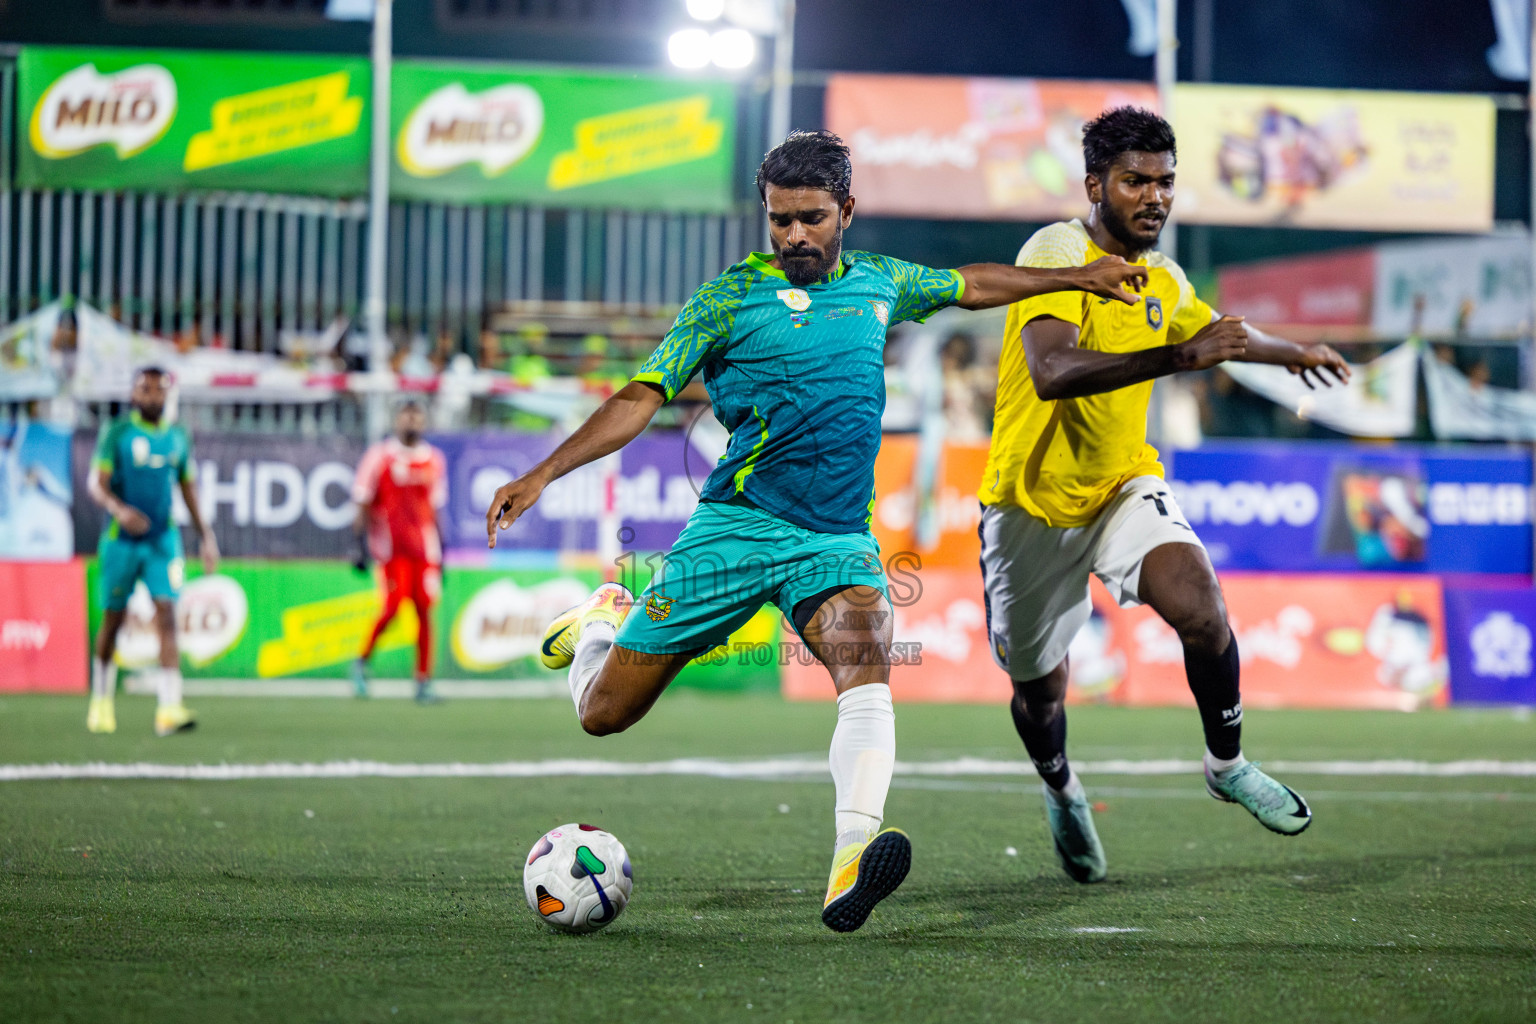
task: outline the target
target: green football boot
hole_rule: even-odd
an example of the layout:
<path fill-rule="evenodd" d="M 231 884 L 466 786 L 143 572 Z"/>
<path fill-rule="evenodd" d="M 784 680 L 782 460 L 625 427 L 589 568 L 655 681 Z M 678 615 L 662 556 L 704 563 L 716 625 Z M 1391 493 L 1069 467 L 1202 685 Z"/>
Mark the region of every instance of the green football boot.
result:
<path fill-rule="evenodd" d="M 1221 801 L 1236 803 L 1248 810 L 1267 828 L 1282 835 L 1297 835 L 1311 824 L 1311 811 L 1304 799 L 1297 793 L 1260 770 L 1258 764 L 1244 760 L 1219 774 L 1206 765 L 1204 771 L 1207 789 L 1211 796 Z"/>
<path fill-rule="evenodd" d="M 1067 795 L 1042 782 L 1047 814 L 1056 852 L 1065 871 L 1073 880 L 1085 884 L 1101 882 L 1107 875 L 1107 861 L 1093 821 L 1092 809 L 1081 784 L 1069 785 L 1072 795 Z"/>

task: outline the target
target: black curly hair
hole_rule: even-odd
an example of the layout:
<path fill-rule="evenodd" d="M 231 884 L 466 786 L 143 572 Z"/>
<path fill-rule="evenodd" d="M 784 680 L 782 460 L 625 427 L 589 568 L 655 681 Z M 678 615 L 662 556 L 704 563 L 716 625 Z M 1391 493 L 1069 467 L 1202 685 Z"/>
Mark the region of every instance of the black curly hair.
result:
<path fill-rule="evenodd" d="M 1142 151 L 1155 153 L 1168 152 L 1177 160 L 1175 134 L 1167 121 L 1155 113 L 1141 108 L 1127 106 L 1109 110 L 1085 124 L 1083 130 L 1083 149 L 1085 168 L 1088 172 L 1102 177 L 1121 154 L 1132 151 Z"/>
<path fill-rule="evenodd" d="M 757 172 L 756 181 L 761 200 L 766 201 L 766 187 L 770 184 L 783 188 L 813 188 L 828 191 L 840 207 L 850 195 L 852 172 L 848 147 L 838 135 L 826 130 L 805 131 L 796 130 L 790 132 L 782 143 L 766 155 Z"/>

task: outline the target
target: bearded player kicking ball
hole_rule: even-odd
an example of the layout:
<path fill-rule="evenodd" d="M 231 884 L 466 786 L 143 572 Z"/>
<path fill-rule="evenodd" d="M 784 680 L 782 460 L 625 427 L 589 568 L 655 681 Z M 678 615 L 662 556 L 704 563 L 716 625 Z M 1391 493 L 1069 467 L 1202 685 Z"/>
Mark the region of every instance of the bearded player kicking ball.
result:
<path fill-rule="evenodd" d="M 1131 308 L 1078 294 L 1043 295 L 1020 302 L 1009 309 L 991 450 L 982 485 L 982 564 L 993 656 L 1013 681 L 1012 713 L 1016 728 L 1044 783 L 1047 814 L 1061 865 L 1079 883 L 1103 880 L 1107 867 L 1083 787 L 1067 761 L 1065 750 L 1069 642 L 1090 616 L 1089 573 L 1097 575 L 1123 608 L 1147 603 L 1177 632 L 1204 729 L 1206 785 L 1212 797 L 1240 804 L 1274 832 L 1293 836 L 1307 828 L 1312 816 L 1304 799 L 1242 757 L 1238 651 L 1217 580 L 1202 546 L 1166 486 L 1156 450 L 1146 443 L 1146 423 L 1153 378 L 1236 360 L 1284 365 L 1307 381 L 1349 380 L 1349 366 L 1326 345 L 1299 346 L 1217 313 L 1198 298 L 1178 264 L 1153 249 L 1173 202 L 1176 142 L 1168 122 L 1144 110 L 1121 108 L 1107 112 L 1083 129 L 1089 218 L 1046 226 L 1029 239 L 1017 261 L 1022 267 L 1067 267 L 1112 253 L 1149 270 L 1142 304 Z"/>
<path fill-rule="evenodd" d="M 939 271 L 871 253 L 842 251 L 842 232 L 852 221 L 851 171 L 846 147 L 830 132 L 794 132 L 764 159 L 757 177 L 775 252 L 752 254 L 697 291 L 637 376 L 542 462 L 498 490 L 487 513 L 488 543 L 533 505 L 546 485 L 576 468 L 619 449 L 639 434 L 658 410 L 701 371 L 717 418 L 732 432 L 727 450 L 705 483 L 697 508 L 631 616 L 629 591 L 606 583 L 584 604 L 556 618 L 545 635 L 545 665 L 570 666 L 569 685 L 584 728 L 595 736 L 622 731 L 641 719 L 689 659 L 722 643 L 765 603 L 775 603 L 830 673 L 839 698 L 829 761 L 835 785 L 836 850 L 822 920 L 835 931 L 853 931 L 903 879 L 910 864 L 910 844 L 903 832 L 880 829 L 894 762 L 894 716 L 888 684 L 891 619 L 878 547 L 868 530 L 885 392 L 882 353 L 889 324 L 921 319 L 950 304 L 980 310 L 1049 292 L 1080 289 L 1131 305 L 1146 272 L 1112 255 L 1088 267 L 1043 270 L 988 264 Z"/>

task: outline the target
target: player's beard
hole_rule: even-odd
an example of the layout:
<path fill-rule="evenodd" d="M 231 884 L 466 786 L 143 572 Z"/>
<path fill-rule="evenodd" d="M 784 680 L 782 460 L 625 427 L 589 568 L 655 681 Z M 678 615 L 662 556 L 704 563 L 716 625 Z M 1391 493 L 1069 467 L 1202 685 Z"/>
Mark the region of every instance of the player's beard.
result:
<path fill-rule="evenodd" d="M 841 254 L 842 227 L 839 223 L 832 240 L 825 251 L 809 246 L 801 246 L 789 251 L 775 243 L 775 254 L 788 282 L 797 287 L 803 287 L 814 283 L 827 275 L 836 266 Z"/>
<path fill-rule="evenodd" d="M 1099 220 L 1110 234 L 1125 246 L 1135 257 L 1155 247 L 1165 220 L 1158 222 L 1156 231 L 1148 238 L 1145 234 L 1137 232 L 1108 202 L 1101 202 L 1098 207 Z"/>
<path fill-rule="evenodd" d="M 149 423 L 154 424 L 159 422 L 163 416 L 164 412 L 164 403 L 156 405 L 142 404 L 135 404 L 133 407 L 140 417 Z"/>

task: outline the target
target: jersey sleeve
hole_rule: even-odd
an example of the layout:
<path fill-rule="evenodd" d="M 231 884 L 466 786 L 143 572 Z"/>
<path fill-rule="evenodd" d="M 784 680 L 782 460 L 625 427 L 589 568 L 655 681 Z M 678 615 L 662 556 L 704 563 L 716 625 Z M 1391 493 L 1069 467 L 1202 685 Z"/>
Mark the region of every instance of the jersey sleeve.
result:
<path fill-rule="evenodd" d="M 755 277 L 752 272 L 734 268 L 702 287 L 689 299 L 656 349 L 631 380 L 662 387 L 668 402 L 683 389 L 709 358 L 724 347 L 730 336 L 736 315 Z"/>
<path fill-rule="evenodd" d="M 1087 238 L 1081 231 L 1066 223 L 1056 223 L 1037 231 L 1021 249 L 1015 262 L 1015 266 L 1048 269 L 1083 266 L 1087 261 Z M 1037 317 L 1050 316 L 1081 327 L 1084 319 L 1083 293 L 1076 291 L 1058 291 L 1035 296 L 1014 304 L 1010 311 L 1010 319 L 1016 319 L 1021 328 Z"/>
<path fill-rule="evenodd" d="M 100 431 L 91 464 L 93 471 L 113 472 L 115 468 L 117 442 L 121 427 L 117 420 L 104 424 Z"/>
<path fill-rule="evenodd" d="M 1167 342 L 1173 344 L 1187 341 L 1217 317 L 1216 312 L 1198 296 L 1182 269 L 1170 261 L 1169 268 L 1180 288 L 1179 300 L 1168 323 Z"/>
<path fill-rule="evenodd" d="M 359 506 L 371 505 L 376 494 L 379 478 L 385 464 L 385 453 L 382 445 L 376 443 L 366 450 L 357 468 L 352 489 L 352 501 Z"/>
<path fill-rule="evenodd" d="M 896 304 L 890 315 L 890 324 L 906 321 L 922 322 L 938 310 L 957 304 L 964 294 L 965 280 L 958 270 L 940 270 L 878 254 L 868 253 L 862 257 L 891 279 L 896 287 Z"/>

